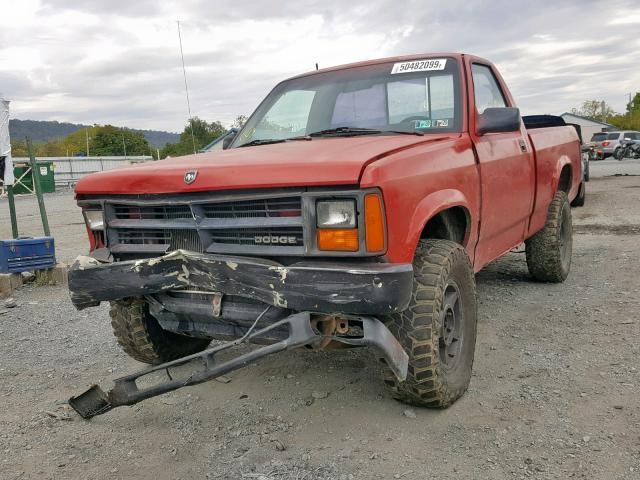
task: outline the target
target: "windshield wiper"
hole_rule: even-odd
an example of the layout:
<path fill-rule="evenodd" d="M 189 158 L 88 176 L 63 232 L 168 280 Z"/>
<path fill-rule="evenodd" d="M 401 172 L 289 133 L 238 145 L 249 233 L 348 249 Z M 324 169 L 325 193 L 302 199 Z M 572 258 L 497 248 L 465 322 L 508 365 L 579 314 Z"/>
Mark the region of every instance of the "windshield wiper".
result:
<path fill-rule="evenodd" d="M 282 143 L 286 141 L 283 139 L 256 139 L 238 146 L 238 148 L 241 147 L 253 146 L 258 145 L 264 145 L 269 144 Z"/>
<path fill-rule="evenodd" d="M 320 136 L 341 135 L 359 135 L 374 134 L 381 133 L 381 131 L 377 129 L 373 129 L 356 127 L 338 127 L 336 128 L 326 129 L 315 132 L 309 134 L 310 137 Z"/>
<path fill-rule="evenodd" d="M 383 133 L 387 133 L 402 134 L 409 135 L 424 136 L 423 132 L 416 131 L 412 131 L 392 130 L 384 130 L 380 132 Z"/>
<path fill-rule="evenodd" d="M 383 130 L 366 128 L 356 127 L 339 127 L 331 129 L 327 129 L 315 132 L 309 134 L 310 137 L 319 136 L 339 136 L 346 135 L 344 136 L 358 135 L 381 134 L 388 133 L 399 134 L 423 136 L 424 133 L 416 131 L 388 130 Z"/>
<path fill-rule="evenodd" d="M 241 145 L 237 148 L 241 147 L 261 145 L 281 143 L 292 141 L 297 141 L 304 140 L 309 141 L 313 139 L 309 136 L 305 135 L 304 136 L 300 136 L 283 139 L 257 139 Z"/>

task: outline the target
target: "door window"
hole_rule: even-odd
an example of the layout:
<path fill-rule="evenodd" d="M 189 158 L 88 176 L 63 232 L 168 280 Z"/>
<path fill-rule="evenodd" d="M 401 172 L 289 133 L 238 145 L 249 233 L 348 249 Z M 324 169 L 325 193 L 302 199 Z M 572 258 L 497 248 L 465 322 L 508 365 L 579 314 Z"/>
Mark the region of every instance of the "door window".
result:
<path fill-rule="evenodd" d="M 472 64 L 472 71 L 476 108 L 478 113 L 482 114 L 486 108 L 497 107 L 506 107 L 507 105 L 505 98 L 494 75 L 490 68 L 484 65 L 476 64 Z"/>

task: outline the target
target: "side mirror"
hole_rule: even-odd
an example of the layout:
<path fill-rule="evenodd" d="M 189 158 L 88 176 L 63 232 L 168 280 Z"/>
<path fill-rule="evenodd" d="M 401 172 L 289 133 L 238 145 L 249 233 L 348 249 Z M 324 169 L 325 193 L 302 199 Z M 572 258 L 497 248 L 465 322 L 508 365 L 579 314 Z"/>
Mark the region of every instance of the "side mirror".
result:
<path fill-rule="evenodd" d="M 225 150 L 229 147 L 233 140 L 235 139 L 237 132 L 230 131 L 225 137 L 223 140 L 222 149 Z"/>
<path fill-rule="evenodd" d="M 521 120 L 519 109 L 514 107 L 502 107 L 500 108 L 486 108 L 483 113 L 478 115 L 477 122 L 477 135 L 483 135 L 487 133 L 512 132 L 520 130 Z"/>

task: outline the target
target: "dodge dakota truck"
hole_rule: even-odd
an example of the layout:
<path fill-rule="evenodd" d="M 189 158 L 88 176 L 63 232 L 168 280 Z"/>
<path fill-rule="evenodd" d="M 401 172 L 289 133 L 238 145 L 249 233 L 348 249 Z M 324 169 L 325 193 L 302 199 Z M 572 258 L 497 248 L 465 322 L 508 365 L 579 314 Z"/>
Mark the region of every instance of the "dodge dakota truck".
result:
<path fill-rule="evenodd" d="M 111 326 L 120 345 L 133 358 L 153 366 L 119 379 L 108 393 L 95 385 L 69 402 L 85 418 L 181 387 L 206 381 L 270 354 L 292 348 L 372 347 L 386 364 L 384 382 L 395 399 L 417 406 L 448 407 L 466 391 L 470 380 L 476 340 L 477 307 L 474 273 L 524 242 L 529 272 L 535 281 L 563 282 L 569 273 L 572 249 L 571 203 L 577 196 L 583 180 L 579 139 L 571 126 L 525 125 L 503 78 L 489 61 L 470 55 L 445 53 L 380 59 L 309 72 L 280 82 L 260 104 L 240 131 L 225 141 L 224 150 L 147 163 L 83 177 L 74 191 L 86 223 L 91 254 L 79 257 L 68 274 L 72 302 L 79 310 L 110 301 Z M 146 388 L 135 383 L 143 376 L 190 362 L 201 366 L 184 379 L 169 375 L 167 380 Z M 245 342 L 261 345 L 223 362 L 217 354 Z"/>

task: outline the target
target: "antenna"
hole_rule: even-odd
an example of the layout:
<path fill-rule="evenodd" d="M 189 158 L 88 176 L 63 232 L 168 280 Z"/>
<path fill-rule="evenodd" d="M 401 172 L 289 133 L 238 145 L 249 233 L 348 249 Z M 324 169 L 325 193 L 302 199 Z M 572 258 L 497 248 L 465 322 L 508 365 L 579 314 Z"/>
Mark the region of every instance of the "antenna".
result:
<path fill-rule="evenodd" d="M 188 111 L 189 119 L 189 123 L 191 127 L 191 133 L 193 149 L 193 153 L 196 154 L 196 150 L 194 133 L 193 128 L 193 122 L 191 113 L 189 96 L 185 65 L 184 60 L 182 41 L 181 37 L 180 20 L 176 20 L 179 39 L 180 52 L 182 64 L 183 75 L 184 79 L 186 96 Z"/>
<path fill-rule="evenodd" d="M 123 147 L 125 159 L 127 156 L 126 146 L 124 132 L 124 128 L 123 126 L 121 132 Z"/>

